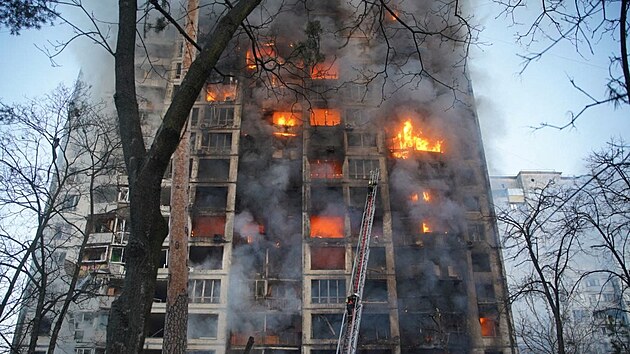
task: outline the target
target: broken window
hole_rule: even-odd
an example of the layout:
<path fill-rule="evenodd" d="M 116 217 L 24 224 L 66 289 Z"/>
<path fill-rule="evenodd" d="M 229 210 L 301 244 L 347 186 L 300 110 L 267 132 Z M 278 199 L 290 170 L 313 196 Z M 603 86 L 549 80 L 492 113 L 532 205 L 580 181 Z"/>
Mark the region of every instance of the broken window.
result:
<path fill-rule="evenodd" d="M 208 127 L 230 127 L 234 125 L 234 107 L 206 107 L 205 110 L 203 123 Z"/>
<path fill-rule="evenodd" d="M 376 147 L 377 144 L 376 139 L 376 134 L 372 133 L 361 132 L 353 133 L 347 133 L 348 146 L 351 147 L 363 148 Z"/>
<path fill-rule="evenodd" d="M 231 152 L 232 142 L 232 133 L 212 133 L 205 130 L 202 135 L 202 139 L 201 144 L 203 148 L 207 149 L 208 153 L 212 153 L 227 154 Z"/>
<path fill-rule="evenodd" d="M 195 207 L 205 209 L 217 209 L 224 210 L 227 204 L 228 187 L 197 187 L 195 195 Z"/>
<path fill-rule="evenodd" d="M 197 177 L 199 180 L 220 181 L 227 181 L 229 176 L 230 159 L 200 159 L 199 162 Z"/>
<path fill-rule="evenodd" d="M 364 289 L 364 302 L 388 302 L 388 290 L 387 281 L 382 279 L 366 279 Z"/>
<path fill-rule="evenodd" d="M 189 263 L 193 270 L 215 270 L 222 269 L 223 255 L 223 247 L 199 246 L 191 246 L 189 254 Z"/>
<path fill-rule="evenodd" d="M 210 83 L 206 84 L 205 91 L 205 98 L 206 102 L 222 102 L 235 101 L 237 94 L 237 85 L 236 81 L 231 78 L 225 83 Z"/>
<path fill-rule="evenodd" d="M 367 187 L 349 187 L 349 193 L 350 199 L 349 203 L 351 207 L 363 209 L 365 205 L 366 200 L 369 190 Z"/>
<path fill-rule="evenodd" d="M 341 118 L 340 111 L 335 109 L 314 109 L 311 111 L 311 115 L 310 122 L 311 126 L 335 126 L 341 124 Z"/>
<path fill-rule="evenodd" d="M 146 333 L 148 338 L 163 338 L 164 334 L 165 314 L 163 313 L 150 313 L 147 325 Z"/>
<path fill-rule="evenodd" d="M 480 204 L 479 197 L 477 196 L 464 196 L 463 201 L 464 206 L 466 210 L 471 212 L 480 211 Z"/>
<path fill-rule="evenodd" d="M 384 247 L 370 247 L 370 253 L 368 263 L 368 271 L 376 273 L 384 273 L 386 270 L 386 253 Z"/>
<path fill-rule="evenodd" d="M 344 216 L 325 216 L 311 215 L 310 220 L 310 236 L 313 238 L 344 238 Z"/>
<path fill-rule="evenodd" d="M 471 223 L 473 224 L 469 224 L 467 229 L 468 233 L 469 241 L 478 242 L 485 241 L 485 229 L 484 224 L 478 223 Z"/>
<path fill-rule="evenodd" d="M 106 261 L 107 247 L 102 246 L 104 247 L 95 247 L 85 248 L 84 253 L 82 259 L 83 262 L 95 262 Z"/>
<path fill-rule="evenodd" d="M 213 303 L 215 304 L 220 302 L 220 298 L 221 282 L 219 279 L 195 279 L 189 281 L 189 286 L 190 302 L 197 303 Z"/>
<path fill-rule="evenodd" d="M 490 259 L 488 254 L 482 253 L 472 253 L 471 255 L 473 270 L 475 272 L 490 272 L 491 270 Z"/>
<path fill-rule="evenodd" d="M 390 322 L 388 314 L 367 314 L 363 313 L 360 328 L 360 344 L 366 344 L 366 343 L 389 339 L 390 337 Z"/>
<path fill-rule="evenodd" d="M 346 299 L 346 286 L 345 279 L 316 279 L 311 281 L 311 302 L 317 304 L 327 304 L 344 303 Z"/>
<path fill-rule="evenodd" d="M 165 280 L 158 280 L 157 279 L 155 288 L 153 301 L 155 302 L 164 303 L 167 301 L 167 281 Z"/>
<path fill-rule="evenodd" d="M 62 201 L 61 205 L 61 209 L 64 210 L 75 210 L 78 204 L 80 197 L 79 195 L 74 194 L 70 194 L 66 196 L 66 198 Z"/>
<path fill-rule="evenodd" d="M 361 102 L 368 97 L 368 89 L 366 84 L 350 83 L 346 85 L 346 95 L 347 93 L 346 99 L 356 102 Z"/>
<path fill-rule="evenodd" d="M 342 314 L 313 314 L 311 318 L 312 320 L 312 339 L 337 339 L 339 335 L 338 331 L 341 327 L 342 321 Z"/>
<path fill-rule="evenodd" d="M 341 270 L 345 269 L 345 248 L 341 247 L 311 247 L 311 269 L 316 270 L 332 270 L 337 269 Z"/>
<path fill-rule="evenodd" d="M 160 268 L 168 268 L 168 255 L 169 249 L 167 248 L 162 248 L 161 251 L 160 258 L 160 262 L 159 264 Z"/>
<path fill-rule="evenodd" d="M 218 321 L 218 314 L 189 314 L 188 323 L 187 335 L 189 339 L 217 339 Z"/>
<path fill-rule="evenodd" d="M 477 283 L 475 284 L 477 295 L 477 301 L 482 303 L 489 302 L 495 302 L 496 300 L 494 288 L 494 285 L 491 283 Z"/>
<path fill-rule="evenodd" d="M 478 305 L 479 316 L 479 320 L 481 329 L 481 335 L 484 337 L 493 337 L 497 335 L 498 325 L 498 310 L 495 305 Z"/>
<path fill-rule="evenodd" d="M 222 238 L 225 232 L 226 215 L 212 216 L 201 216 L 197 215 L 193 217 L 192 225 L 193 223 L 192 237 L 215 237 L 215 235 L 220 235 Z"/>
<path fill-rule="evenodd" d="M 370 176 L 370 171 L 375 170 L 379 167 L 379 161 L 375 159 L 348 159 L 348 165 L 349 177 L 355 179 L 368 179 Z"/>
<path fill-rule="evenodd" d="M 313 179 L 338 179 L 343 177 L 343 173 L 342 162 L 337 160 L 322 160 L 316 159 L 314 160 L 309 160 L 310 168 L 310 177 Z"/>

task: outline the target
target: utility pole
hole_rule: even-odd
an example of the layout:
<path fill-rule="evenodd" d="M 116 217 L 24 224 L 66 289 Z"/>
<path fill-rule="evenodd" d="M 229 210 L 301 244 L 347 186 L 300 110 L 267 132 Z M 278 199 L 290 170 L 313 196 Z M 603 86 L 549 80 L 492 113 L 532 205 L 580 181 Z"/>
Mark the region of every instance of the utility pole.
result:
<path fill-rule="evenodd" d="M 189 186 L 190 130 L 185 128 L 178 147 L 173 156 L 172 165 L 171 200 L 168 263 L 168 285 L 163 347 L 162 353 L 175 354 L 185 354 L 187 346 L 188 300 L 188 263 L 189 211 L 189 195 L 188 190 Z M 198 14 L 198 0 L 189 0 L 187 7 L 186 33 L 194 42 L 197 38 Z M 192 62 L 196 54 L 196 49 L 191 42 L 185 41 L 183 56 L 182 71 L 187 70 Z"/>

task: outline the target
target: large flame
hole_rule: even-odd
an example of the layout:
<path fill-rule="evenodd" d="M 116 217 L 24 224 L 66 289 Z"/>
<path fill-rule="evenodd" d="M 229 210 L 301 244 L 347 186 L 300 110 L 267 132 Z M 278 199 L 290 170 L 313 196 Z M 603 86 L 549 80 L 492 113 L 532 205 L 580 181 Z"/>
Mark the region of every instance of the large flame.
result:
<path fill-rule="evenodd" d="M 256 48 L 256 57 L 251 48 L 247 50 L 246 55 L 246 65 L 247 69 L 254 70 L 258 67 L 257 59 L 262 62 L 264 67 L 270 69 L 274 67 L 276 62 L 280 64 L 282 63 L 282 59 L 276 55 L 275 47 L 275 43 L 271 42 L 267 42 L 262 44 Z"/>
<path fill-rule="evenodd" d="M 343 217 L 339 216 L 311 216 L 311 229 L 310 236 L 316 238 L 344 238 L 344 221 Z"/>
<path fill-rule="evenodd" d="M 422 226 L 422 232 L 424 233 L 428 233 L 432 232 L 432 231 L 429 224 L 426 222 L 422 222 L 421 228 Z"/>
<path fill-rule="evenodd" d="M 206 102 L 215 102 L 232 101 L 236 99 L 237 91 L 237 87 L 236 83 L 231 83 L 227 84 L 206 84 Z"/>
<path fill-rule="evenodd" d="M 409 156 L 410 151 L 423 151 L 443 153 L 442 147 L 443 140 L 437 140 L 433 142 L 428 139 L 422 137 L 422 131 L 415 132 L 411 120 L 406 120 L 401 129 L 393 139 L 391 147 L 393 156 L 397 158 L 407 159 Z"/>
<path fill-rule="evenodd" d="M 273 115 L 272 120 L 274 125 L 282 126 L 287 127 L 292 127 L 297 125 L 301 123 L 301 122 L 295 114 L 291 112 L 285 112 L 279 111 L 281 112 L 274 112 Z"/>

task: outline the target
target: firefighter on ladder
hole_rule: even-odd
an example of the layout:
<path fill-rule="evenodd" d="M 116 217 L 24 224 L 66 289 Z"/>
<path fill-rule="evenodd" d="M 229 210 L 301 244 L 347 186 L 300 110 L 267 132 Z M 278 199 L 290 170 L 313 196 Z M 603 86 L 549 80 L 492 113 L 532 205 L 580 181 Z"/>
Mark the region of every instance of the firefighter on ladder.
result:
<path fill-rule="evenodd" d="M 353 295 L 348 296 L 347 301 L 347 310 L 349 315 L 352 315 L 356 306 L 357 301 L 359 297 L 360 296 L 356 293 L 351 294 Z"/>

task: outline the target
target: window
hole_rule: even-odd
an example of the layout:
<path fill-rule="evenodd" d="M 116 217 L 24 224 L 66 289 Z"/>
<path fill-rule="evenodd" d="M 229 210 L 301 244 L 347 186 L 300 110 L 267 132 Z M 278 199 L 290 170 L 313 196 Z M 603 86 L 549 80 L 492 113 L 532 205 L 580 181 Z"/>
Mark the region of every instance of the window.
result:
<path fill-rule="evenodd" d="M 189 254 L 189 264 L 193 271 L 200 270 L 215 270 L 222 269 L 223 253 L 223 247 L 213 247 L 195 246 L 191 246 Z"/>
<path fill-rule="evenodd" d="M 94 247 L 90 248 L 86 248 L 83 255 L 82 260 L 84 262 L 94 262 L 105 261 L 106 259 L 107 248 L 105 247 Z"/>
<path fill-rule="evenodd" d="M 124 247 L 112 247 L 111 251 L 110 260 L 113 263 L 123 263 L 125 262 L 124 255 Z"/>
<path fill-rule="evenodd" d="M 344 303 L 347 295 L 346 292 L 346 288 L 345 279 L 318 279 L 311 281 L 311 301 L 315 304 L 331 304 Z"/>
<path fill-rule="evenodd" d="M 370 147 L 376 147 L 376 134 L 372 133 L 347 133 L 348 147 L 357 147 L 361 148 Z"/>
<path fill-rule="evenodd" d="M 496 301 L 495 293 L 494 289 L 494 285 L 490 283 L 477 283 L 476 285 L 475 283 L 477 295 L 477 301 L 480 302 L 492 302 Z"/>
<path fill-rule="evenodd" d="M 168 253 L 169 249 L 167 248 L 163 248 L 161 249 L 160 262 L 160 268 L 168 268 Z"/>
<path fill-rule="evenodd" d="M 195 194 L 195 201 L 194 206 L 197 208 L 219 210 L 224 210 L 227 206 L 228 187 L 197 187 Z"/>
<path fill-rule="evenodd" d="M 197 303 L 219 303 L 220 301 L 221 281 L 218 279 L 198 280 L 196 279 L 189 282 L 189 286 L 190 302 Z"/>
<path fill-rule="evenodd" d="M 469 241 L 478 242 L 484 241 L 485 239 L 485 229 L 483 224 L 480 224 L 476 223 L 474 224 L 469 224 L 468 227 L 468 233 Z"/>
<path fill-rule="evenodd" d="M 479 197 L 475 196 L 464 196 L 463 201 L 464 206 L 466 210 L 467 211 L 471 212 L 480 211 L 480 204 Z"/>
<path fill-rule="evenodd" d="M 339 247 L 312 247 L 311 252 L 311 269 L 316 270 L 335 270 L 333 269 L 341 270 L 345 269 L 345 248 Z"/>
<path fill-rule="evenodd" d="M 61 205 L 61 208 L 65 210 L 75 210 L 78 204 L 80 197 L 79 195 L 74 194 L 70 194 L 66 196 L 66 199 L 64 199 Z"/>
<path fill-rule="evenodd" d="M 348 84 L 346 88 L 347 98 L 348 100 L 357 102 L 361 102 L 368 98 L 368 92 L 367 88 L 365 84 Z"/>
<path fill-rule="evenodd" d="M 226 159 L 200 159 L 199 161 L 197 177 L 199 180 L 222 181 L 227 181 L 229 177 L 230 160 Z"/>
<path fill-rule="evenodd" d="M 335 109 L 312 109 L 310 121 L 311 126 L 335 126 L 341 124 L 341 116 L 339 111 Z"/>
<path fill-rule="evenodd" d="M 600 284 L 599 279 L 595 278 L 588 278 L 586 281 L 586 286 L 590 287 L 599 286 Z"/>
<path fill-rule="evenodd" d="M 204 132 L 202 138 L 202 147 L 208 148 L 208 152 L 221 153 L 228 153 L 231 151 L 232 139 L 232 133 L 214 133 Z"/>
<path fill-rule="evenodd" d="M 128 202 L 129 200 L 129 188 L 127 187 L 121 187 L 118 194 L 117 201 L 122 202 Z"/>
<path fill-rule="evenodd" d="M 177 79 L 181 78 L 182 72 L 182 64 L 183 63 L 179 62 L 177 64 L 176 62 L 175 73 L 175 79 Z"/>
<path fill-rule="evenodd" d="M 197 126 L 199 122 L 199 108 L 196 107 L 192 109 L 190 117 L 191 125 L 191 126 L 195 127 Z"/>
<path fill-rule="evenodd" d="M 342 314 L 313 314 L 311 318 L 312 320 L 312 339 L 337 339 L 338 337 L 337 329 L 341 328 L 342 320 Z"/>
<path fill-rule="evenodd" d="M 365 302 L 379 303 L 387 302 L 388 298 L 388 289 L 386 280 L 376 279 L 367 279 L 365 283 L 364 291 L 364 295 L 363 297 Z"/>
<path fill-rule="evenodd" d="M 204 121 L 209 126 L 213 127 L 222 126 L 233 126 L 234 122 L 234 107 L 206 107 Z"/>
<path fill-rule="evenodd" d="M 489 255 L 488 254 L 480 253 L 472 253 L 471 257 L 472 259 L 472 264 L 474 273 L 475 272 L 490 272 L 491 270 Z"/>
<path fill-rule="evenodd" d="M 75 348 L 75 354 L 94 354 L 93 349 L 91 348 Z"/>
<path fill-rule="evenodd" d="M 481 330 L 481 335 L 484 337 L 493 337 L 497 335 L 498 323 L 497 319 L 498 317 L 498 312 L 497 308 L 493 305 L 490 306 L 486 305 L 481 305 L 478 307 L 479 313 L 479 319 Z"/>
<path fill-rule="evenodd" d="M 214 314 L 189 314 L 188 326 L 187 333 L 189 339 L 203 339 L 207 338 L 212 339 L 217 339 L 218 315 Z"/>
<path fill-rule="evenodd" d="M 374 170 L 379 168 L 379 160 L 367 160 L 349 159 L 349 177 L 356 179 L 368 179 L 370 176 L 370 171 Z"/>

